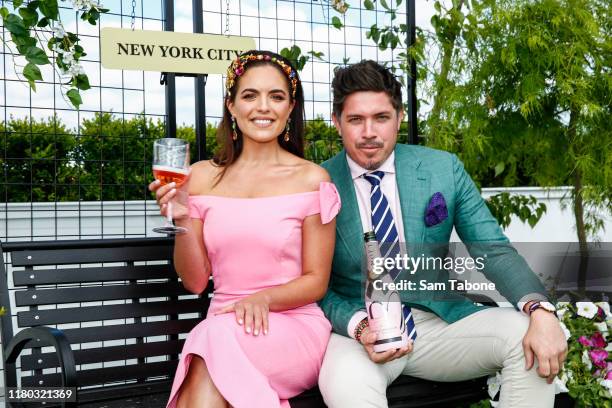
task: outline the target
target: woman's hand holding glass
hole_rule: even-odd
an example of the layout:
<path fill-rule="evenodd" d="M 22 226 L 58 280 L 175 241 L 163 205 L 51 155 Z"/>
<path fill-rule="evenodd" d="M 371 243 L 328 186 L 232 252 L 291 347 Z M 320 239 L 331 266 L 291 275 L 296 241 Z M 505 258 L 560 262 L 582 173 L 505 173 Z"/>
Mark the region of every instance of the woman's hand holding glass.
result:
<path fill-rule="evenodd" d="M 160 207 L 160 214 L 165 218 L 172 218 L 175 222 L 187 219 L 189 216 L 189 209 L 188 205 L 190 173 L 189 173 L 184 182 L 177 187 L 176 183 L 172 182 L 164 185 L 157 179 L 148 185 L 149 190 L 155 193 L 157 202 Z M 170 207 L 171 214 L 168 213 Z"/>
<path fill-rule="evenodd" d="M 169 185 L 171 190 L 178 186 L 184 186 L 186 180 L 189 175 L 189 145 L 185 140 L 174 138 L 163 138 L 154 141 L 153 148 L 153 159 L 152 166 L 154 176 L 158 182 L 158 185 Z M 166 205 L 167 212 L 164 225 L 153 228 L 153 231 L 172 235 L 186 232 L 187 228 L 173 225 L 173 217 L 174 212 L 172 208 L 174 202 L 171 199 L 164 203 L 160 203 L 158 194 L 158 203 Z"/>
<path fill-rule="evenodd" d="M 270 299 L 264 292 L 257 292 L 225 307 L 215 314 L 216 315 L 233 312 L 235 313 L 236 320 L 239 325 L 244 325 L 244 329 L 247 334 L 251 333 L 256 336 L 260 333 L 267 334 L 269 330 L 269 319 L 268 321 Z"/>

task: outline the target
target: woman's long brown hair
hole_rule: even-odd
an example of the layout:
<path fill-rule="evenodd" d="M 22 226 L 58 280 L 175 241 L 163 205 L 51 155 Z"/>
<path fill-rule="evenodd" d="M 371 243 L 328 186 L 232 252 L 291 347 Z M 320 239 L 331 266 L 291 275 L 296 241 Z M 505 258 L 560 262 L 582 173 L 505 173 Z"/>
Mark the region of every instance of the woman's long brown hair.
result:
<path fill-rule="evenodd" d="M 289 152 L 299 157 L 304 157 L 304 98 L 302 86 L 298 76 L 295 97 L 292 97 L 290 82 L 286 74 L 278 64 L 272 61 L 256 60 L 245 63 L 245 72 L 252 67 L 264 65 L 272 66 L 279 70 L 285 79 L 291 100 L 295 102 L 293 109 L 290 115 L 290 136 L 288 141 L 284 141 L 285 129 L 277 137 L 279 145 Z M 220 182 L 229 166 L 233 164 L 239 157 L 243 148 L 243 139 L 242 132 L 237 128 L 238 139 L 233 141 L 232 117 L 227 105 L 227 95 L 224 100 L 223 117 L 218 127 L 216 135 L 218 144 L 220 148 L 212 160 L 213 164 L 223 168 L 217 176 L 214 186 Z M 298 74 L 293 65 L 285 58 L 273 52 L 257 50 L 249 50 L 240 55 L 267 55 L 283 61 L 290 66 Z M 232 87 L 229 91 L 229 100 L 234 103 L 241 77 L 237 76 Z"/>

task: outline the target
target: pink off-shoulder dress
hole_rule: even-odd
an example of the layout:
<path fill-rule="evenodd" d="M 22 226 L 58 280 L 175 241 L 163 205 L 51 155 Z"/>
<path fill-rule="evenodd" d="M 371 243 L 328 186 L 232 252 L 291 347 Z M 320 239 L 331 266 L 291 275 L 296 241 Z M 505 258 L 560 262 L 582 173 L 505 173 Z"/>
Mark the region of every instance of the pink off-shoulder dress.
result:
<path fill-rule="evenodd" d="M 340 200 L 335 185 L 323 181 L 317 191 L 258 198 L 236 198 L 205 195 L 189 197 L 190 215 L 203 221 L 203 232 L 213 275 L 214 293 L 207 317 L 191 331 L 186 340 L 177 369 L 168 405 L 175 408 L 179 389 L 187 374 L 192 357 L 196 355 L 203 359 L 214 383 L 225 399 L 235 408 L 260 408 L 289 407 L 288 399 L 316 385 L 319 371 L 331 331 L 330 324 L 317 304 L 313 303 L 289 310 L 269 313 L 269 334 L 255 336 L 245 333 L 243 327 L 237 324 L 233 313 L 214 315 L 222 308 L 260 290 L 284 284 L 302 275 L 302 225 L 306 217 L 319 214 L 323 223 L 330 223 L 340 210 Z"/>

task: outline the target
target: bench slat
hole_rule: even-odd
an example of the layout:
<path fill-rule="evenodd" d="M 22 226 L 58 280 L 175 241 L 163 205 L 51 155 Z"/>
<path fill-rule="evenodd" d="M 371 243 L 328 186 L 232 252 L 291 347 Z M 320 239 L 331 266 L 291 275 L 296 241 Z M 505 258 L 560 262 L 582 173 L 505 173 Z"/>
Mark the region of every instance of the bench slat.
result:
<path fill-rule="evenodd" d="M 125 339 L 144 338 L 152 336 L 167 335 L 173 335 L 190 332 L 193 327 L 203 320 L 200 318 L 191 318 L 193 319 L 170 320 L 141 323 L 134 323 L 99 326 L 62 330 L 71 344 Z M 37 342 L 37 344 L 31 343 L 26 344 L 25 348 L 50 346 L 45 342 Z"/>
<path fill-rule="evenodd" d="M 13 278 L 15 286 L 19 286 L 43 284 L 82 283 L 91 282 L 135 280 L 153 279 L 176 278 L 176 272 L 171 264 L 163 265 L 135 265 L 82 268 L 50 269 L 24 270 L 13 271 Z"/>
<path fill-rule="evenodd" d="M 184 340 L 172 340 L 168 341 L 159 341 L 148 343 L 111 346 L 106 346 L 99 348 L 92 348 L 88 349 L 74 350 L 76 364 L 90 364 L 104 362 L 124 360 L 157 356 L 167 356 L 178 355 L 182 349 Z M 59 367 L 59 361 L 56 353 L 44 353 L 36 356 L 30 355 L 25 355 L 21 357 L 21 370 L 31 370 L 55 367 Z"/>
<path fill-rule="evenodd" d="M 139 299 L 170 296 L 187 295 L 191 294 L 178 282 L 168 282 L 164 283 L 134 284 L 80 287 L 66 288 L 46 288 L 35 290 L 19 291 L 15 293 L 15 301 L 17 306 L 60 304 L 80 302 L 88 302 L 110 300 L 133 299 Z"/>
<path fill-rule="evenodd" d="M 29 250 L 12 252 L 11 259 L 13 266 L 31 266 L 77 264 L 88 263 L 129 262 L 159 260 L 167 260 L 172 259 L 173 251 L 173 247 L 163 244 L 145 247 L 135 246 L 131 246 L 104 248 L 53 249 L 37 250 Z"/>
<path fill-rule="evenodd" d="M 147 378 L 166 376 L 173 377 L 179 360 L 169 360 L 160 362 L 126 365 L 87 370 L 82 370 L 78 372 L 77 381 L 77 386 L 93 386 L 112 382 L 142 379 L 143 376 Z M 47 386 L 56 386 L 61 384 L 61 374 L 43 374 L 45 375 L 25 376 L 21 377 L 22 387 Z M 40 384 L 41 379 L 44 383 Z"/>
<path fill-rule="evenodd" d="M 136 317 L 155 316 L 161 316 L 174 314 L 200 312 L 207 310 L 210 300 L 202 298 L 203 299 L 192 299 L 168 301 L 124 304 L 56 309 L 27 311 L 17 313 L 17 319 L 20 327 L 25 327 L 91 321 L 98 321 Z"/>

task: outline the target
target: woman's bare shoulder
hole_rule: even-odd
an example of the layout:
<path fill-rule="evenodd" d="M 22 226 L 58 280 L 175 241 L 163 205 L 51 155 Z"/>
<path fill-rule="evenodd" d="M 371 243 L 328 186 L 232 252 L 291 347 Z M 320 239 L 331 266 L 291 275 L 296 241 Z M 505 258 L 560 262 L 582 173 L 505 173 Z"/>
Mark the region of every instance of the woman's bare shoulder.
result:
<path fill-rule="evenodd" d="M 324 168 L 314 163 L 307 160 L 302 159 L 300 163 L 297 177 L 299 180 L 299 182 L 302 186 L 304 191 L 313 191 L 318 190 L 321 182 L 327 182 L 331 181 L 329 174 Z"/>
<path fill-rule="evenodd" d="M 191 165 L 191 172 L 189 190 L 189 195 L 200 195 L 208 193 L 214 183 L 215 179 L 221 170 L 222 169 L 211 160 L 202 160 Z"/>

